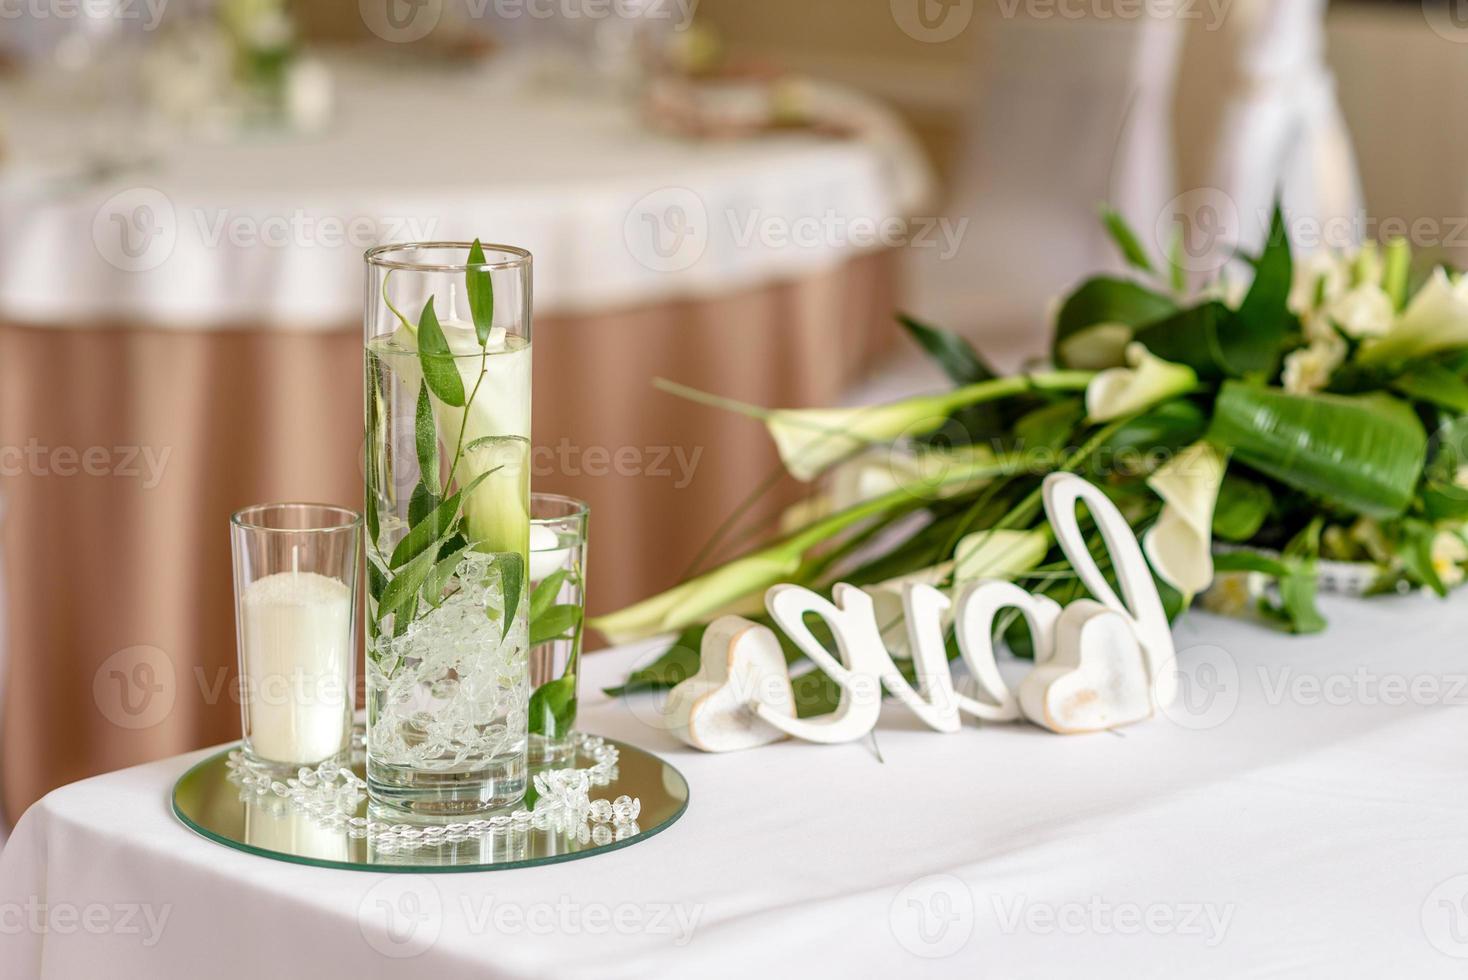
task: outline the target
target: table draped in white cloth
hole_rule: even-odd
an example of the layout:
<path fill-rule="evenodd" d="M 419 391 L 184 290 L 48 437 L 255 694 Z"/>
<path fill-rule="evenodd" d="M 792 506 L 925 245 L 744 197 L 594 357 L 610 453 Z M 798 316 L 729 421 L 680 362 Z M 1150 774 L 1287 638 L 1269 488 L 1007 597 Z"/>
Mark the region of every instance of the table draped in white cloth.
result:
<path fill-rule="evenodd" d="M 492 873 L 402 876 L 304 868 L 236 852 L 194 836 L 167 812 L 171 784 L 202 752 L 87 780 L 53 792 L 26 813 L 0 859 L 0 958 L 10 976 L 244 979 L 264 975 L 592 978 L 773 977 L 1278 977 L 1461 977 L 1468 950 L 1468 809 L 1467 603 L 1416 597 L 1326 601 L 1330 633 L 1294 639 L 1253 623 L 1193 614 L 1177 628 L 1184 696 L 1168 714 L 1113 734 L 1063 737 L 1022 726 L 967 727 L 954 736 L 928 732 L 896 705 L 886 705 L 876 742 L 829 747 L 788 742 L 742 754 L 699 755 L 656 727 L 653 698 L 608 699 L 595 691 L 650 655 L 643 647 L 588 660 L 584 727 L 661 753 L 689 778 L 690 810 L 669 830 L 626 849 L 567 864 Z"/>
<path fill-rule="evenodd" d="M 9 819 L 55 784 L 233 737 L 237 722 L 218 709 L 236 661 L 225 523 L 232 510 L 257 501 L 303 499 L 360 507 L 362 250 L 379 240 L 481 238 L 527 246 L 535 257 L 534 486 L 585 498 L 592 504 L 590 606 L 605 611 L 675 583 L 714 530 L 777 463 L 759 423 L 680 402 L 651 388 L 659 376 L 756 403 L 804 406 L 834 402 L 894 335 L 895 260 L 878 235 L 883 220 L 901 215 L 926 176 L 877 143 L 796 133 L 720 143 L 657 136 L 622 102 L 517 84 L 506 72 L 369 70 L 338 65 L 339 112 L 329 132 L 300 139 L 258 132 L 222 145 L 199 139 L 148 139 L 145 132 L 80 154 L 74 128 L 35 91 L 0 89 L 9 124 L 0 184 L 0 487 L 8 507 L 0 548 L 9 586 L 8 681 L 0 724 L 0 789 Z M 141 662 L 177 695 L 171 709 L 155 720 L 109 717 L 107 690 Z M 771 494 L 749 513 L 756 525 L 789 500 L 789 488 Z"/>

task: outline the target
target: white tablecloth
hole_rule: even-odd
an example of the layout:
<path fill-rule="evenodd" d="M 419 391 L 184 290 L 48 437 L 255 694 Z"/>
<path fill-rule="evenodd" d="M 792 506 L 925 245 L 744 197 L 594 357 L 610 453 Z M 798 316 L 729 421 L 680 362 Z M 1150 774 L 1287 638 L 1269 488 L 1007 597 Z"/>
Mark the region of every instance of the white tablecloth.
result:
<path fill-rule="evenodd" d="M 338 111 L 327 133 L 297 138 L 254 133 L 227 144 L 169 138 L 150 142 L 141 131 L 119 131 L 92 161 L 77 152 L 83 125 L 14 85 L 0 88 L 0 129 L 7 143 L 0 162 L 0 319 L 54 323 L 97 318 L 194 327 L 238 323 L 336 327 L 360 317 L 363 249 L 380 241 L 483 239 L 526 246 L 535 254 L 537 311 L 573 314 L 720 293 L 801 277 L 888 244 L 886 223 L 915 205 L 927 177 L 919 157 L 886 153 L 870 142 L 793 134 L 723 142 L 686 140 L 657 134 L 641 124 L 638 107 L 608 95 L 556 92 L 517 81 L 514 62 L 480 71 L 404 70 L 342 62 L 337 67 Z M 96 166 L 121 170 L 97 180 Z"/>
<path fill-rule="evenodd" d="M 740 755 L 701 756 L 646 725 L 651 701 L 587 698 L 586 727 L 663 753 L 689 777 L 692 804 L 679 824 L 645 843 L 587 860 L 527 870 L 427 877 L 304 869 L 232 851 L 193 836 L 169 816 L 169 786 L 202 752 L 87 780 L 56 791 L 28 811 L 0 859 L 0 959 L 5 977 L 227 978 L 268 976 L 439 977 L 1122 977 L 1461 977 L 1468 965 L 1468 649 L 1468 604 L 1417 598 L 1327 602 L 1331 633 L 1298 639 L 1196 614 L 1178 628 L 1186 708 L 1117 734 L 1062 738 L 1028 727 L 968 728 L 954 736 L 931 735 L 890 705 L 879 738 L 883 764 L 866 747 L 785 744 Z M 629 649 L 587 661 L 590 688 L 617 678 L 640 654 Z"/>

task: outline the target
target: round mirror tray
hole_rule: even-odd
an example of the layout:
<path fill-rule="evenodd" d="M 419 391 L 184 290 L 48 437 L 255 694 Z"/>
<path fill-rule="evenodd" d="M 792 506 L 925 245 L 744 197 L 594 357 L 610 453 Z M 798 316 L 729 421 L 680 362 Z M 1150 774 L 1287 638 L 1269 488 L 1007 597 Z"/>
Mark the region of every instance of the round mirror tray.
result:
<path fill-rule="evenodd" d="M 176 783 L 172 796 L 172 811 L 188 827 L 209 840 L 251 854 L 288 862 L 339 869 L 409 873 L 472 872 L 517 868 L 574 860 L 629 846 L 659 834 L 683 815 L 690 797 L 687 782 L 675 768 L 650 753 L 624 743 L 577 735 L 576 755 L 564 765 L 586 774 L 585 793 L 591 805 L 576 805 L 575 776 L 565 803 L 535 810 L 540 791 L 533 787 L 519 810 L 448 819 L 389 819 L 369 810 L 365 794 L 343 776 L 318 781 L 313 773 L 288 785 L 260 777 L 243 764 L 238 748 L 224 750 L 191 767 Z M 361 749 L 356 750 L 352 770 L 358 782 L 364 777 Z"/>

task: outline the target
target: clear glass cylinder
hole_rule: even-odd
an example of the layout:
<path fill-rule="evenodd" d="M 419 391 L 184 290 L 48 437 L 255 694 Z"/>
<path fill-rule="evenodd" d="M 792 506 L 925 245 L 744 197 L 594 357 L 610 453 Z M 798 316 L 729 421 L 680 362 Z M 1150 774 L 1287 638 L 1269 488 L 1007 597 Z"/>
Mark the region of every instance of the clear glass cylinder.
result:
<path fill-rule="evenodd" d="M 367 778 L 372 803 L 429 816 L 472 813 L 517 803 L 526 790 L 529 583 L 528 578 L 531 370 L 531 255 L 520 248 L 473 243 L 394 244 L 369 250 L 365 331 L 366 405 L 367 641 Z"/>
<path fill-rule="evenodd" d="M 568 765 L 575 751 L 570 737 L 577 716 L 579 664 L 585 617 L 585 578 L 589 508 L 585 502 L 560 495 L 536 493 L 531 496 L 530 578 L 531 588 L 529 746 L 532 765 Z"/>
<path fill-rule="evenodd" d="M 330 760 L 345 764 L 351 745 L 357 631 L 356 626 L 361 519 L 353 510 L 318 504 L 266 504 L 243 509 L 231 517 L 243 741 L 250 760 L 292 776 L 300 766 L 315 767 Z"/>

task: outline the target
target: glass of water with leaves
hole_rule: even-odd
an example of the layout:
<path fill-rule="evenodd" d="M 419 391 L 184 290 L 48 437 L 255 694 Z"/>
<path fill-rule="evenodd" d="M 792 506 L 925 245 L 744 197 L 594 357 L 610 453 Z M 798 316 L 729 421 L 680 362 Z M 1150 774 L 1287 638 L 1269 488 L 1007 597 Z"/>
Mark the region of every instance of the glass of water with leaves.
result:
<path fill-rule="evenodd" d="M 387 245 L 369 251 L 365 334 L 366 394 L 367 659 L 367 783 L 372 804 L 423 815 L 452 817 L 515 804 L 526 794 L 529 685 L 529 487 L 531 376 L 531 256 L 521 248 L 476 242 Z"/>
<path fill-rule="evenodd" d="M 585 577 L 589 508 L 584 502 L 564 496 L 536 493 L 531 498 L 529 565 L 530 571 L 530 651 L 529 754 L 532 765 L 559 765 L 569 761 L 573 751 L 570 737 L 577 714 L 577 692 L 585 606 Z"/>

